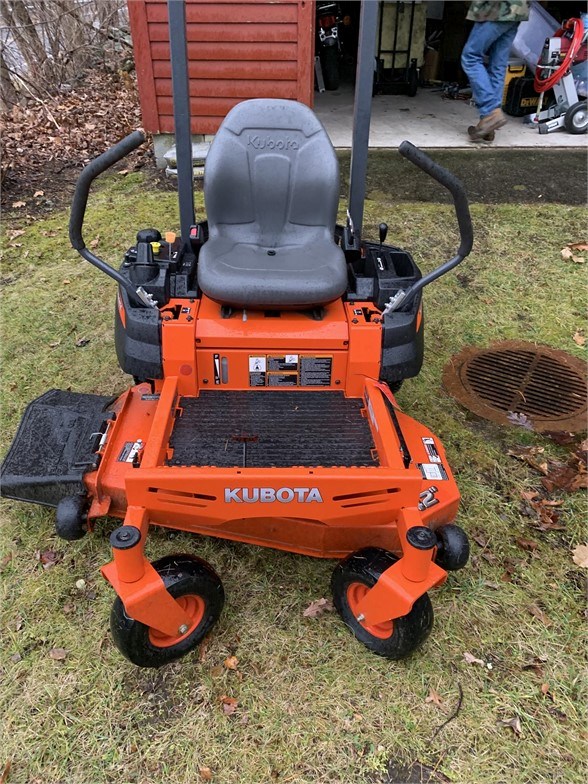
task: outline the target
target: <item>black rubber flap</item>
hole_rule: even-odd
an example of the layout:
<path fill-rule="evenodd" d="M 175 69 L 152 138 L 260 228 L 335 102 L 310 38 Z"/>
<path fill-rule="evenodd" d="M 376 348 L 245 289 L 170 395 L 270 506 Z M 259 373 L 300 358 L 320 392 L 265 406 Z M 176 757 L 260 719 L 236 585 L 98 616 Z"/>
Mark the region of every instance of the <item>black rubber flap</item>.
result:
<path fill-rule="evenodd" d="M 84 492 L 83 474 L 97 466 L 96 447 L 99 433 L 104 430 L 107 415 L 105 410 L 113 398 L 58 390 L 50 390 L 29 404 L 24 414 L 13 442 L 0 470 L 0 496 L 52 506 L 56 506 L 62 497 Z"/>
<path fill-rule="evenodd" d="M 169 465 L 233 467 L 294 467 L 373 466 L 378 465 L 368 420 L 362 415 L 363 401 L 344 397 L 343 393 L 333 392 L 205 391 L 197 398 L 181 398 L 183 413 L 176 421 L 170 441 L 174 453 Z"/>

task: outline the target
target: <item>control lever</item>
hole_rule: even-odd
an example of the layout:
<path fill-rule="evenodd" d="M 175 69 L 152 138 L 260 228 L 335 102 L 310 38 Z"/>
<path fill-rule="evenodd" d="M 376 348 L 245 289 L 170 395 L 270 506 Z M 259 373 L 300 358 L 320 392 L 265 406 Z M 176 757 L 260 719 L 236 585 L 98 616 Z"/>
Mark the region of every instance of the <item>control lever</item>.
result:
<path fill-rule="evenodd" d="M 382 310 L 384 316 L 398 309 L 401 305 L 406 306 L 424 287 L 453 269 L 465 259 L 471 251 L 473 243 L 473 230 L 466 193 L 462 183 L 453 175 L 434 161 L 426 154 L 407 141 L 403 141 L 399 148 L 400 154 L 446 188 L 452 195 L 460 236 L 460 245 L 455 255 L 450 259 L 431 272 L 426 274 L 406 290 L 401 289 L 396 292 Z"/>
<path fill-rule="evenodd" d="M 379 224 L 379 240 L 380 246 L 379 250 L 381 255 L 382 250 L 382 246 L 386 239 L 388 231 L 388 224 L 383 222 Z M 384 271 L 384 263 L 382 258 L 379 255 L 377 258 L 377 266 L 380 271 Z"/>
<path fill-rule="evenodd" d="M 388 231 L 388 224 L 383 222 L 379 224 L 379 233 L 380 251 L 382 246 L 386 239 Z"/>

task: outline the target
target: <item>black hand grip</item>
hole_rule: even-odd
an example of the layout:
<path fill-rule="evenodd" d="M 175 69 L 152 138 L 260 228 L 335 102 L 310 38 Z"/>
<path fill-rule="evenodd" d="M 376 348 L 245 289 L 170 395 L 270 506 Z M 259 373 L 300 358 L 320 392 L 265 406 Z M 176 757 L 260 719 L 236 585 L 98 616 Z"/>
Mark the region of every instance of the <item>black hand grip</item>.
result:
<path fill-rule="evenodd" d="M 408 141 L 403 141 L 399 147 L 400 154 L 446 188 L 452 195 L 457 219 L 459 227 L 461 243 L 456 255 L 463 259 L 470 253 L 473 245 L 473 228 L 466 193 L 460 180 L 444 168 L 435 162 L 426 154 Z"/>
<path fill-rule="evenodd" d="M 140 131 L 134 131 L 112 147 L 92 161 L 83 169 L 77 181 L 71 209 L 69 227 L 69 236 L 72 247 L 78 251 L 82 251 L 86 247 L 82 234 L 82 228 L 90 187 L 95 178 L 144 143 L 146 139 L 145 135 Z"/>

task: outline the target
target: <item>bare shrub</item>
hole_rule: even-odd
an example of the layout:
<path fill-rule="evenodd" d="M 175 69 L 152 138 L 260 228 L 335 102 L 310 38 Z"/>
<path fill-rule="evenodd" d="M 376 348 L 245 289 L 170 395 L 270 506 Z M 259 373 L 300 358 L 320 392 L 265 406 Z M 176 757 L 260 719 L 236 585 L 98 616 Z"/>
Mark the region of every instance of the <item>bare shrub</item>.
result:
<path fill-rule="evenodd" d="M 42 97 L 73 85 L 90 69 L 116 70 L 130 58 L 131 45 L 125 0 L 12 0 L 0 0 L 0 99 L 5 108 L 12 106 L 22 97 Z"/>

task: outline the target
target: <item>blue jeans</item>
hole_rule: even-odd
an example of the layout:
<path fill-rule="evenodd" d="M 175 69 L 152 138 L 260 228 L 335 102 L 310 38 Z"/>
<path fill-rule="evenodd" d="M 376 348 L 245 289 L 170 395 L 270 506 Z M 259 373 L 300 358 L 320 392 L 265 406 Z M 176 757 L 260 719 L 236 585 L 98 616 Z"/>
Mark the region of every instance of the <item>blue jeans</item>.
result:
<path fill-rule="evenodd" d="M 518 28 L 519 22 L 499 22 L 487 21 L 474 24 L 462 53 L 461 60 L 462 67 L 469 79 L 474 98 L 481 118 L 489 115 L 494 109 L 501 107 L 505 77 L 510 49 Z M 485 57 L 489 59 L 485 65 Z"/>

